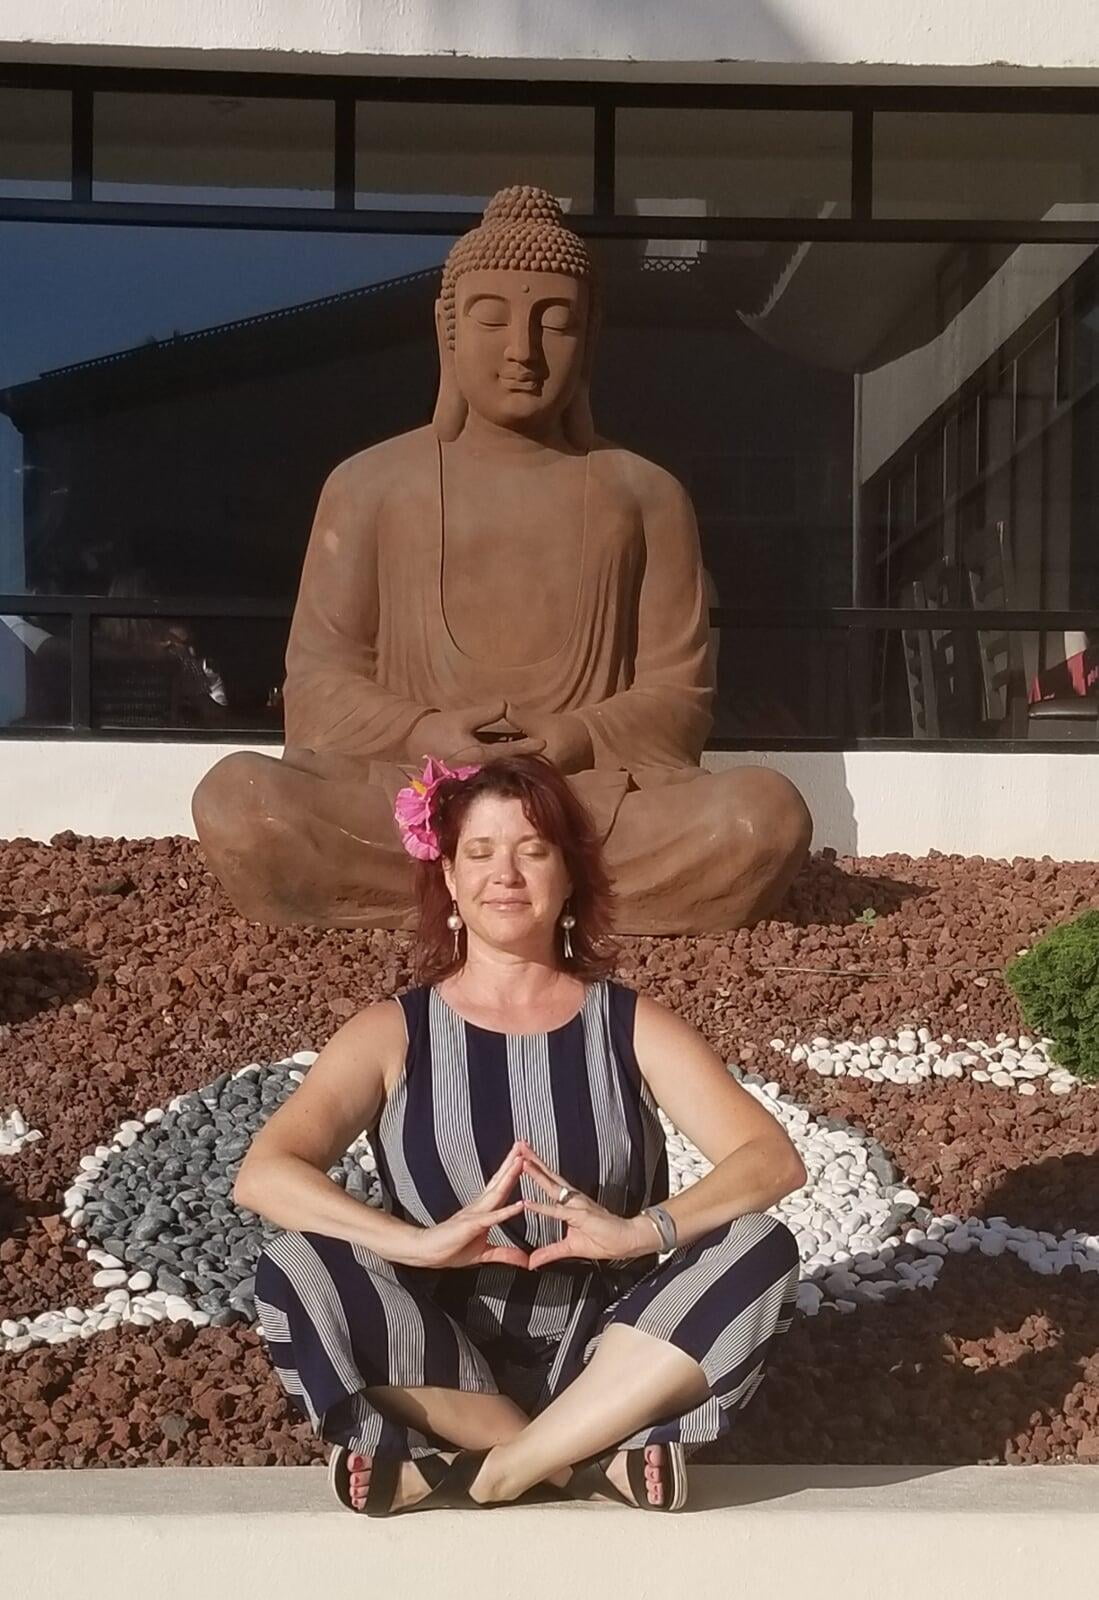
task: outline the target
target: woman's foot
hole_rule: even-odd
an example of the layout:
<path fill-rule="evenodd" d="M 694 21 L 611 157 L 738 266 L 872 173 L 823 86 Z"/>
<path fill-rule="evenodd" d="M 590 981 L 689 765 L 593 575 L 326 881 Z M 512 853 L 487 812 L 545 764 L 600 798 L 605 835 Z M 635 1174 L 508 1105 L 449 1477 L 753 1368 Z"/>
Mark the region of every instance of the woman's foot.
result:
<path fill-rule="evenodd" d="M 647 1498 L 652 1505 L 664 1505 L 666 1484 L 665 1448 L 662 1444 L 644 1446 L 646 1490 Z M 632 1501 L 636 1504 L 637 1498 L 629 1482 L 627 1467 L 627 1452 L 623 1450 L 617 1452 L 606 1468 L 607 1475 L 615 1486 Z M 610 1496 L 594 1495 L 595 1500 L 610 1500 Z"/>
<path fill-rule="evenodd" d="M 414 1504 L 428 1493 L 431 1486 L 420 1471 L 414 1460 L 405 1460 L 401 1465 L 397 1486 L 394 1491 L 391 1510 L 395 1512 Z M 348 1457 L 349 1487 L 352 1504 L 360 1511 L 365 1505 L 370 1483 L 372 1464 L 372 1456 L 352 1453 Z M 441 1459 L 448 1463 L 452 1461 L 456 1452 L 441 1453 Z"/>
<path fill-rule="evenodd" d="M 430 1486 L 413 1459 L 401 1463 L 399 1478 L 390 1509 L 395 1512 L 413 1505 L 429 1492 Z M 348 1457 L 349 1489 L 353 1505 L 359 1510 L 365 1505 L 371 1479 L 372 1457 L 352 1452 Z M 489 1488 L 490 1473 L 486 1475 L 483 1467 L 470 1486 L 470 1497 L 476 1500 L 495 1499 L 500 1498 L 494 1482 Z M 560 1488 L 567 1484 L 571 1469 L 566 1468 L 553 1475 L 549 1481 Z M 453 1461 L 457 1452 L 439 1452 L 439 1458 L 448 1464 Z"/>

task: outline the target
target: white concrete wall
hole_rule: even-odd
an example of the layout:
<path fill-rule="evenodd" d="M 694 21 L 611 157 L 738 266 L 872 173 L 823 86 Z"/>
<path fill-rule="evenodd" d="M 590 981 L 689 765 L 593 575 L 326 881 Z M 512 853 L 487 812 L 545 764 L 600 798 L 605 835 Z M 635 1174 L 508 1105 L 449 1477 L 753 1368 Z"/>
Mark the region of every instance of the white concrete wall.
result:
<path fill-rule="evenodd" d="M 1084 74 L 1099 68 L 1099 25 L 1095 0 L 1062 0 L 1039 7 L 1030 0 L 788 0 L 528 0 L 264 0 L 190 0 L 175 5 L 145 0 L 5 0 L 0 7 L 0 53 L 11 59 L 119 59 L 124 52 L 148 52 L 150 59 L 189 52 L 222 53 L 225 65 L 256 63 L 317 70 L 361 70 L 365 64 L 383 62 L 382 70 L 481 71 L 491 62 L 505 71 L 525 72 L 536 65 L 568 75 L 675 76 L 730 78 L 767 75 L 775 67 L 788 79 L 813 75 L 816 68 L 841 66 L 848 78 L 952 70 L 1000 82 L 1034 70 Z"/>
<path fill-rule="evenodd" d="M 784 771 L 804 793 L 815 819 L 815 847 L 831 846 L 843 854 L 877 855 L 892 852 L 922 855 L 930 850 L 997 857 L 1050 855 L 1062 859 L 1099 859 L 1099 746 L 1094 751 L 1059 754 L 962 754 L 918 751 L 850 752 L 710 753 L 705 764 L 715 770 L 754 762 Z M 18 740 L 0 743 L 0 838 L 29 837 L 43 841 L 68 828 L 79 834 L 137 838 L 178 834 L 194 837 L 189 798 L 205 770 L 233 747 L 195 744 Z M 278 746 L 263 746 L 263 752 L 277 757 Z"/>

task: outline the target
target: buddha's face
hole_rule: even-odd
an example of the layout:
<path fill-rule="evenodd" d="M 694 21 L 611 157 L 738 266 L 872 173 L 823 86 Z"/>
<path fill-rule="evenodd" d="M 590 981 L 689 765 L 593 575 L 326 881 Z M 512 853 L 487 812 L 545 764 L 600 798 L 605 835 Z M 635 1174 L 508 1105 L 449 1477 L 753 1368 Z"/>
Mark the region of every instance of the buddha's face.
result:
<path fill-rule="evenodd" d="M 457 281 L 455 303 L 455 376 L 470 409 L 488 421 L 516 431 L 539 433 L 560 417 L 574 395 L 582 377 L 588 320 L 588 292 L 586 284 L 563 274 L 514 270 L 489 270 L 464 273 Z"/>

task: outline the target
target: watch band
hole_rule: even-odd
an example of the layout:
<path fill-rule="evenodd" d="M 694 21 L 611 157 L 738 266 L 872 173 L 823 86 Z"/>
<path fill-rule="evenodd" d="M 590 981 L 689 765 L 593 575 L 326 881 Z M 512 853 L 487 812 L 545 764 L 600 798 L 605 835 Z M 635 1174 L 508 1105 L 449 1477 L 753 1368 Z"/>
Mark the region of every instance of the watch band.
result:
<path fill-rule="evenodd" d="M 643 1208 L 643 1214 L 650 1218 L 656 1227 L 660 1237 L 662 1252 L 667 1252 L 676 1248 L 677 1240 L 677 1228 L 674 1220 L 668 1211 L 660 1205 L 651 1205 Z"/>

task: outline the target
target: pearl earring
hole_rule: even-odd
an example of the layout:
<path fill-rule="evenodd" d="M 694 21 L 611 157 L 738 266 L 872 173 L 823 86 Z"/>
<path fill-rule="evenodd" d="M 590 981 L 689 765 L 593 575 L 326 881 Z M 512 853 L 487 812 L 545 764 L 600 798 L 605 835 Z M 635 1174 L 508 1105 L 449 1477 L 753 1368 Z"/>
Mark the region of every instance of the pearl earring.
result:
<path fill-rule="evenodd" d="M 463 920 L 458 912 L 457 903 L 453 901 L 453 910 L 446 920 L 447 927 L 454 933 L 454 946 L 453 953 L 455 961 L 460 958 L 460 931 L 464 925 Z"/>
<path fill-rule="evenodd" d="M 564 955 L 567 960 L 572 960 L 573 952 L 571 937 L 571 931 L 576 925 L 576 918 L 567 908 L 566 902 L 566 910 L 560 919 L 560 925 L 563 930 Z"/>

